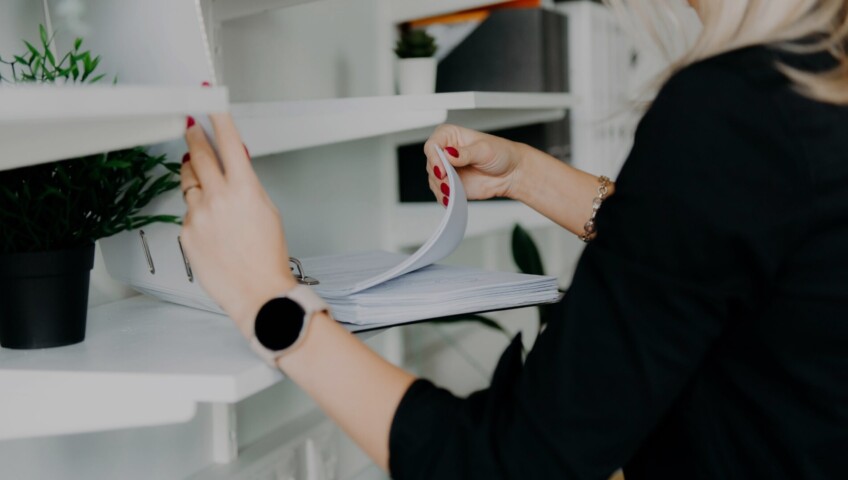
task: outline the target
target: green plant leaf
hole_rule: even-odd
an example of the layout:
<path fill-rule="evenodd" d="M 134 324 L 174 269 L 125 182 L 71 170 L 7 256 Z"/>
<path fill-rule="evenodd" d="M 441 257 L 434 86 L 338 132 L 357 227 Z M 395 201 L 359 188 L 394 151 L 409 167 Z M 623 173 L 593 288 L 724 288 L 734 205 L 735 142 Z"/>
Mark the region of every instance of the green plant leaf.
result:
<path fill-rule="evenodd" d="M 24 45 L 25 44 L 27 48 L 33 56 L 39 58 L 42 56 L 39 50 L 35 48 L 32 44 L 27 41 L 24 41 Z"/>
<path fill-rule="evenodd" d="M 79 37 L 75 39 L 74 46 L 74 50 L 79 50 L 81 47 L 83 43 L 83 38 Z"/>
<path fill-rule="evenodd" d="M 540 254 L 538 249 L 530 234 L 519 225 L 515 225 L 512 234 L 512 252 L 513 258 L 520 271 L 527 274 L 538 275 L 545 275 L 544 269 Z"/>
<path fill-rule="evenodd" d="M 128 161 L 124 160 L 110 160 L 105 163 L 103 167 L 110 168 L 121 169 L 125 169 L 131 167 L 132 163 Z"/>
<path fill-rule="evenodd" d="M 45 27 L 43 24 L 39 24 L 39 31 L 42 44 L 46 47 L 49 43 L 48 35 Z"/>
<path fill-rule="evenodd" d="M 48 47 L 44 52 L 47 59 L 50 63 L 51 66 L 55 68 L 56 66 L 56 60 L 54 55 L 50 50 Z"/>

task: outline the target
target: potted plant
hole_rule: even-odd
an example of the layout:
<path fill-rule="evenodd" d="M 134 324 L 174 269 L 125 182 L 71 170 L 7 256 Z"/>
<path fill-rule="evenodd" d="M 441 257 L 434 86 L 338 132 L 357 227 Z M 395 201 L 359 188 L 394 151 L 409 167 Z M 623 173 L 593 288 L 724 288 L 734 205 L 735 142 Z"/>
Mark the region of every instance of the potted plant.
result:
<path fill-rule="evenodd" d="M 424 30 L 404 29 L 396 45 L 395 52 L 398 58 L 397 66 L 398 86 L 399 93 L 403 95 L 410 94 L 428 94 L 435 93 L 437 64 L 436 60 L 433 56 L 437 49 L 435 39 Z"/>
<path fill-rule="evenodd" d="M 85 335 L 90 272 L 93 266 L 95 241 L 129 229 L 135 229 L 154 222 L 179 222 L 178 216 L 141 216 L 139 211 L 158 195 L 178 187 L 179 164 L 166 162 L 165 156 L 152 156 L 142 147 L 99 154 L 0 172 L 0 347 L 23 349 L 56 347 L 81 342 Z M 41 26 L 41 49 L 26 42 L 27 53 L 14 56 L 12 61 L 0 60 L 7 76 L 0 75 L 0 83 L 90 84 L 103 79 L 96 72 L 100 59 L 81 49 L 82 39 L 77 39 L 70 52 L 60 57 L 54 53 L 52 40 Z"/>

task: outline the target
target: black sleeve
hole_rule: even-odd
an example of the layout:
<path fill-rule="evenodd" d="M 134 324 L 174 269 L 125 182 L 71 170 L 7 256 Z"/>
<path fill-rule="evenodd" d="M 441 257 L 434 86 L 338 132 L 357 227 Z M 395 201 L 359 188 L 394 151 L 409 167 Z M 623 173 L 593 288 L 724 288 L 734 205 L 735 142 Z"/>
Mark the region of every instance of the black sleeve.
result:
<path fill-rule="evenodd" d="M 616 194 L 606 201 L 598 215 L 598 238 L 583 251 L 569 293 L 522 367 L 519 347 L 515 342 L 502 357 L 490 388 L 461 400 L 425 381 L 416 381 L 400 403 L 390 435 L 390 469 L 395 479 L 513 478 L 518 479 L 607 479 L 612 472 L 625 465 L 672 404 L 731 320 L 754 310 L 772 278 L 794 227 L 794 207 L 786 200 L 795 186 L 782 180 L 793 176 L 778 170 L 794 168 L 774 138 L 781 122 L 764 122 L 748 113 L 769 111 L 768 99 L 758 97 L 742 78 L 715 66 L 699 65 L 679 73 L 664 88 L 639 126 L 633 151 L 619 177 Z"/>

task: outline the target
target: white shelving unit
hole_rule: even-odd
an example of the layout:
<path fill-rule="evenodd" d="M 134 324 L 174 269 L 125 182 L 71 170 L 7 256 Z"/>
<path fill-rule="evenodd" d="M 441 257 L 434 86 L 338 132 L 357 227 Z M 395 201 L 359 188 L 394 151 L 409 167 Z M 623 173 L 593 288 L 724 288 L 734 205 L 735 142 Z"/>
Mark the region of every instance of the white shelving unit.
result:
<path fill-rule="evenodd" d="M 92 309 L 89 313 L 87 337 L 83 343 L 67 347 L 37 351 L 20 351 L 0 349 L 0 380 L 4 393 L 0 398 L 0 439 L 62 434 L 182 422 L 193 417 L 198 402 L 225 403 L 237 402 L 282 380 L 282 374 L 270 368 L 255 355 L 227 317 L 158 301 L 147 297 L 135 297 Z"/>
<path fill-rule="evenodd" d="M 226 88 L 128 87 L 45 87 L 0 87 L 0 142 L 5 152 L 0 160 L 0 170 L 4 170 L 101 152 L 171 140 L 179 137 L 184 133 L 186 116 L 225 111 L 229 108 Z"/>
<path fill-rule="evenodd" d="M 570 94 L 466 92 L 417 96 L 393 96 L 393 44 L 396 22 L 480 6 L 494 0 L 159 0 L 140 3 L 129 0 L 90 0 L 86 46 L 119 64 L 121 78 L 141 85 L 196 85 L 211 78 L 230 86 L 233 97 L 260 101 L 227 106 L 227 90 L 195 87 L 117 87 L 100 90 L 0 89 L 0 142 L 5 150 L 0 169 L 178 138 L 184 131 L 186 115 L 231 109 L 253 156 L 290 152 L 276 161 L 256 162 L 279 204 L 286 207 L 289 242 L 320 246 L 322 255 L 338 250 L 413 247 L 428 239 L 444 212 L 438 204 L 399 204 L 396 189 L 396 145 L 425 139 L 434 126 L 446 121 L 483 131 L 557 120 L 577 104 Z M 157 431 L 168 430 L 165 444 L 188 438 L 179 445 L 180 469 L 236 461 L 240 448 L 251 444 L 277 417 L 314 406 L 301 399 L 294 401 L 296 387 L 258 359 L 226 317 L 139 297 L 91 309 L 86 342 L 75 346 L 41 351 L 0 350 L 0 440 L 156 426 L 164 427 L 131 430 L 132 441 L 116 442 L 117 431 L 85 438 L 33 439 L 32 452 L 44 458 L 43 445 L 74 446 L 74 463 L 52 461 L 53 471 L 90 478 L 115 478 L 106 474 L 85 476 L 82 468 L 112 454 L 131 468 L 152 458 Z M 552 224 L 522 204 L 502 201 L 471 204 L 468 237 L 507 230 L 516 222 L 532 229 Z M 146 231 L 152 240 L 157 228 L 166 252 L 156 258 L 159 279 L 172 268 L 181 282 L 186 278 L 171 226 L 152 226 Z M 399 336 L 381 335 L 377 349 L 389 358 L 402 359 L 404 352 Z M 473 240 L 484 249 L 484 261 L 503 255 L 488 238 Z M 346 460 L 341 478 L 353 478 L 355 461 Z M 317 197 L 311 195 L 319 181 L 330 194 Z M 160 208 L 183 204 L 178 192 Z M 354 95 L 351 99 L 276 101 Z M 143 468 L 128 469 L 131 478 L 144 478 Z M 150 60 L 146 51 L 172 52 Z M 137 234 L 127 245 L 140 250 Z M 335 146 L 331 144 L 367 138 L 371 140 Z M 76 456 L 81 444 L 90 448 Z"/>
<path fill-rule="evenodd" d="M 435 126 L 449 120 L 450 116 L 462 115 L 461 123 L 465 125 L 484 122 L 505 126 L 519 125 L 548 120 L 552 117 L 561 117 L 574 102 L 569 94 L 532 93 L 458 92 L 426 95 L 389 96 L 274 102 L 243 103 L 233 105 L 232 110 L 245 141 L 254 156 L 266 155 L 345 141 L 371 137 Z"/>
<path fill-rule="evenodd" d="M 4 394 L 0 396 L 0 440 L 15 438 L 85 432 L 183 422 L 193 418 L 198 403 L 234 404 L 283 380 L 284 376 L 260 359 L 226 316 L 163 302 L 149 297 L 139 296 L 94 308 L 89 311 L 86 340 L 82 343 L 66 347 L 41 350 L 20 350 L 0 349 L 0 381 Z M 374 336 L 375 331 L 356 334 L 364 340 Z"/>

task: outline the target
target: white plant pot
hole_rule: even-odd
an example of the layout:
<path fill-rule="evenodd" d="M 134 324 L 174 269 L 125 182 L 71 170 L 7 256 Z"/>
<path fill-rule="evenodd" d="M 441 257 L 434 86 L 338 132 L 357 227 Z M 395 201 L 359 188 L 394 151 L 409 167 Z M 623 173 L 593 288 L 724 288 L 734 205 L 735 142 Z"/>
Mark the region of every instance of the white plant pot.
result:
<path fill-rule="evenodd" d="M 398 92 L 402 95 L 425 94 L 431 94 L 435 92 L 436 80 L 437 62 L 435 58 L 409 58 L 407 59 L 398 59 L 397 66 Z"/>

